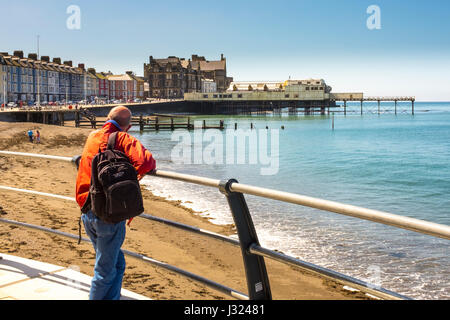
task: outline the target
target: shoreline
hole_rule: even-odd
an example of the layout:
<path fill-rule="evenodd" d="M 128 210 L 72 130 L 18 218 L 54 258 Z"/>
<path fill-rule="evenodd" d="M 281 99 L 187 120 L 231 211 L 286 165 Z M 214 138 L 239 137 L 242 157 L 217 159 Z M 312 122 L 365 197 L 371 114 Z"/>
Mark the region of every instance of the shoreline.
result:
<path fill-rule="evenodd" d="M 132 251 L 137 252 L 197 274 L 245 293 L 247 288 L 240 249 L 219 241 L 207 240 L 203 237 L 143 219 L 134 219 L 127 231 L 127 235 L 123 248 Z M 80 244 L 54 236 L 0 224 L 0 251 L 45 262 L 79 266 L 81 272 L 92 276 L 95 257 L 90 243 Z M 34 123 L 13 123 L 0 122 L 0 149 L 5 150 L 66 156 L 81 154 L 85 139 L 92 129 L 53 126 Z M 181 300 L 227 299 L 231 298 L 183 277 L 134 259 L 127 259 L 127 266 L 122 287 L 154 299 L 166 300 L 170 299 Z M 3 185 L 74 197 L 76 170 L 73 164 L 5 156 L 0 156 L 0 168 L 3 174 Z M 274 300 L 369 299 L 364 293 L 347 291 L 339 284 L 317 275 L 265 259 Z M 74 234 L 78 233 L 79 208 L 74 204 L 69 205 L 64 201 L 40 197 L 33 195 L 20 195 L 10 192 L 2 192 L 0 202 L 2 217 L 9 219 L 41 225 Z M 194 210 L 184 207 L 180 201 L 170 200 L 154 195 L 143 187 L 144 205 L 146 213 L 228 236 L 235 233 L 232 225 L 218 225 L 211 222 L 209 218 L 198 215 Z M 29 143 L 25 134 L 28 129 L 40 129 L 42 141 L 41 145 Z M 83 227 L 81 235 L 86 236 Z"/>

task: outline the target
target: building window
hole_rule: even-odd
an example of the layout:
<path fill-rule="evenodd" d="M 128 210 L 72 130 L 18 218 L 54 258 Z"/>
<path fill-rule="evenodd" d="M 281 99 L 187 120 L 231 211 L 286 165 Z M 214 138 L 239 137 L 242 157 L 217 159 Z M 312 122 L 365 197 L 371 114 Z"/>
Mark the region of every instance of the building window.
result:
<path fill-rule="evenodd" d="M 215 94 L 214 93 L 213 98 L 218 98 L 218 96 L 219 95 Z"/>
<path fill-rule="evenodd" d="M 310 87 L 305 87 L 305 90 L 308 91 L 310 90 Z"/>
<path fill-rule="evenodd" d="M 238 98 L 242 98 L 242 94 L 238 94 L 237 98 L 238 96 Z"/>
<path fill-rule="evenodd" d="M 289 94 L 287 94 L 286 93 L 285 98 L 289 98 Z"/>
<path fill-rule="evenodd" d="M 205 94 L 204 93 L 203 98 L 208 98 L 208 96 L 209 95 Z"/>

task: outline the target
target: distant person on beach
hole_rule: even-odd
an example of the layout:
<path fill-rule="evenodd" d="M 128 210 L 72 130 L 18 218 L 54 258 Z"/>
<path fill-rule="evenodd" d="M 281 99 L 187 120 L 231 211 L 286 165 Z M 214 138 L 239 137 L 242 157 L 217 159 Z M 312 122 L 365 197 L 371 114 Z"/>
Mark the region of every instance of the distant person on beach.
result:
<path fill-rule="evenodd" d="M 134 137 L 127 133 L 131 126 L 131 113 L 129 109 L 123 106 L 119 106 L 112 109 L 109 114 L 106 122 L 101 129 L 93 131 L 87 139 L 80 161 L 76 184 L 76 200 L 83 213 L 81 217 L 86 232 L 90 239 L 96 252 L 94 271 L 89 298 L 93 300 L 119 300 L 123 276 L 125 269 L 125 260 L 121 247 L 125 238 L 126 221 L 113 224 L 101 220 L 91 210 L 89 196 L 92 160 L 99 151 L 106 149 L 109 136 L 118 131 L 114 148 L 124 153 L 129 159 L 136 171 L 139 179 L 156 168 L 156 163 L 151 153 Z"/>
<path fill-rule="evenodd" d="M 40 134 L 39 130 L 36 130 L 36 137 L 35 135 L 36 139 L 36 143 L 40 144 Z"/>
<path fill-rule="evenodd" d="M 31 129 L 27 132 L 30 142 L 33 143 L 33 132 Z"/>

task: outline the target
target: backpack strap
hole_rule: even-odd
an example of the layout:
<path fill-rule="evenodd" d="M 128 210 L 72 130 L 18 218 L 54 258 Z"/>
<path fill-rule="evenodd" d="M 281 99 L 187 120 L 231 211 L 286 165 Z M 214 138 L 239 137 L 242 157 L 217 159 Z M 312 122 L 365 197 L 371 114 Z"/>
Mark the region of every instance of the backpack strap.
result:
<path fill-rule="evenodd" d="M 116 149 L 115 148 L 116 139 L 118 132 L 118 131 L 111 133 L 108 139 L 108 142 L 107 149 L 112 150 Z"/>

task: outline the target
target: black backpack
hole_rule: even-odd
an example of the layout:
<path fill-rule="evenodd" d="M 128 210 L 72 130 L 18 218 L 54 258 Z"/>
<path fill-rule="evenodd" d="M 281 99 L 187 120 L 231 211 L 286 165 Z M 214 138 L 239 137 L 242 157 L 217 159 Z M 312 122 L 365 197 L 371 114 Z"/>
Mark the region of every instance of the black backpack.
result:
<path fill-rule="evenodd" d="M 143 200 L 136 170 L 131 163 L 127 155 L 120 151 L 114 149 L 118 131 L 109 136 L 107 149 L 98 153 L 92 160 L 92 170 L 89 194 L 90 210 L 99 218 L 103 221 L 109 223 L 117 223 L 134 217 L 144 212 Z"/>

